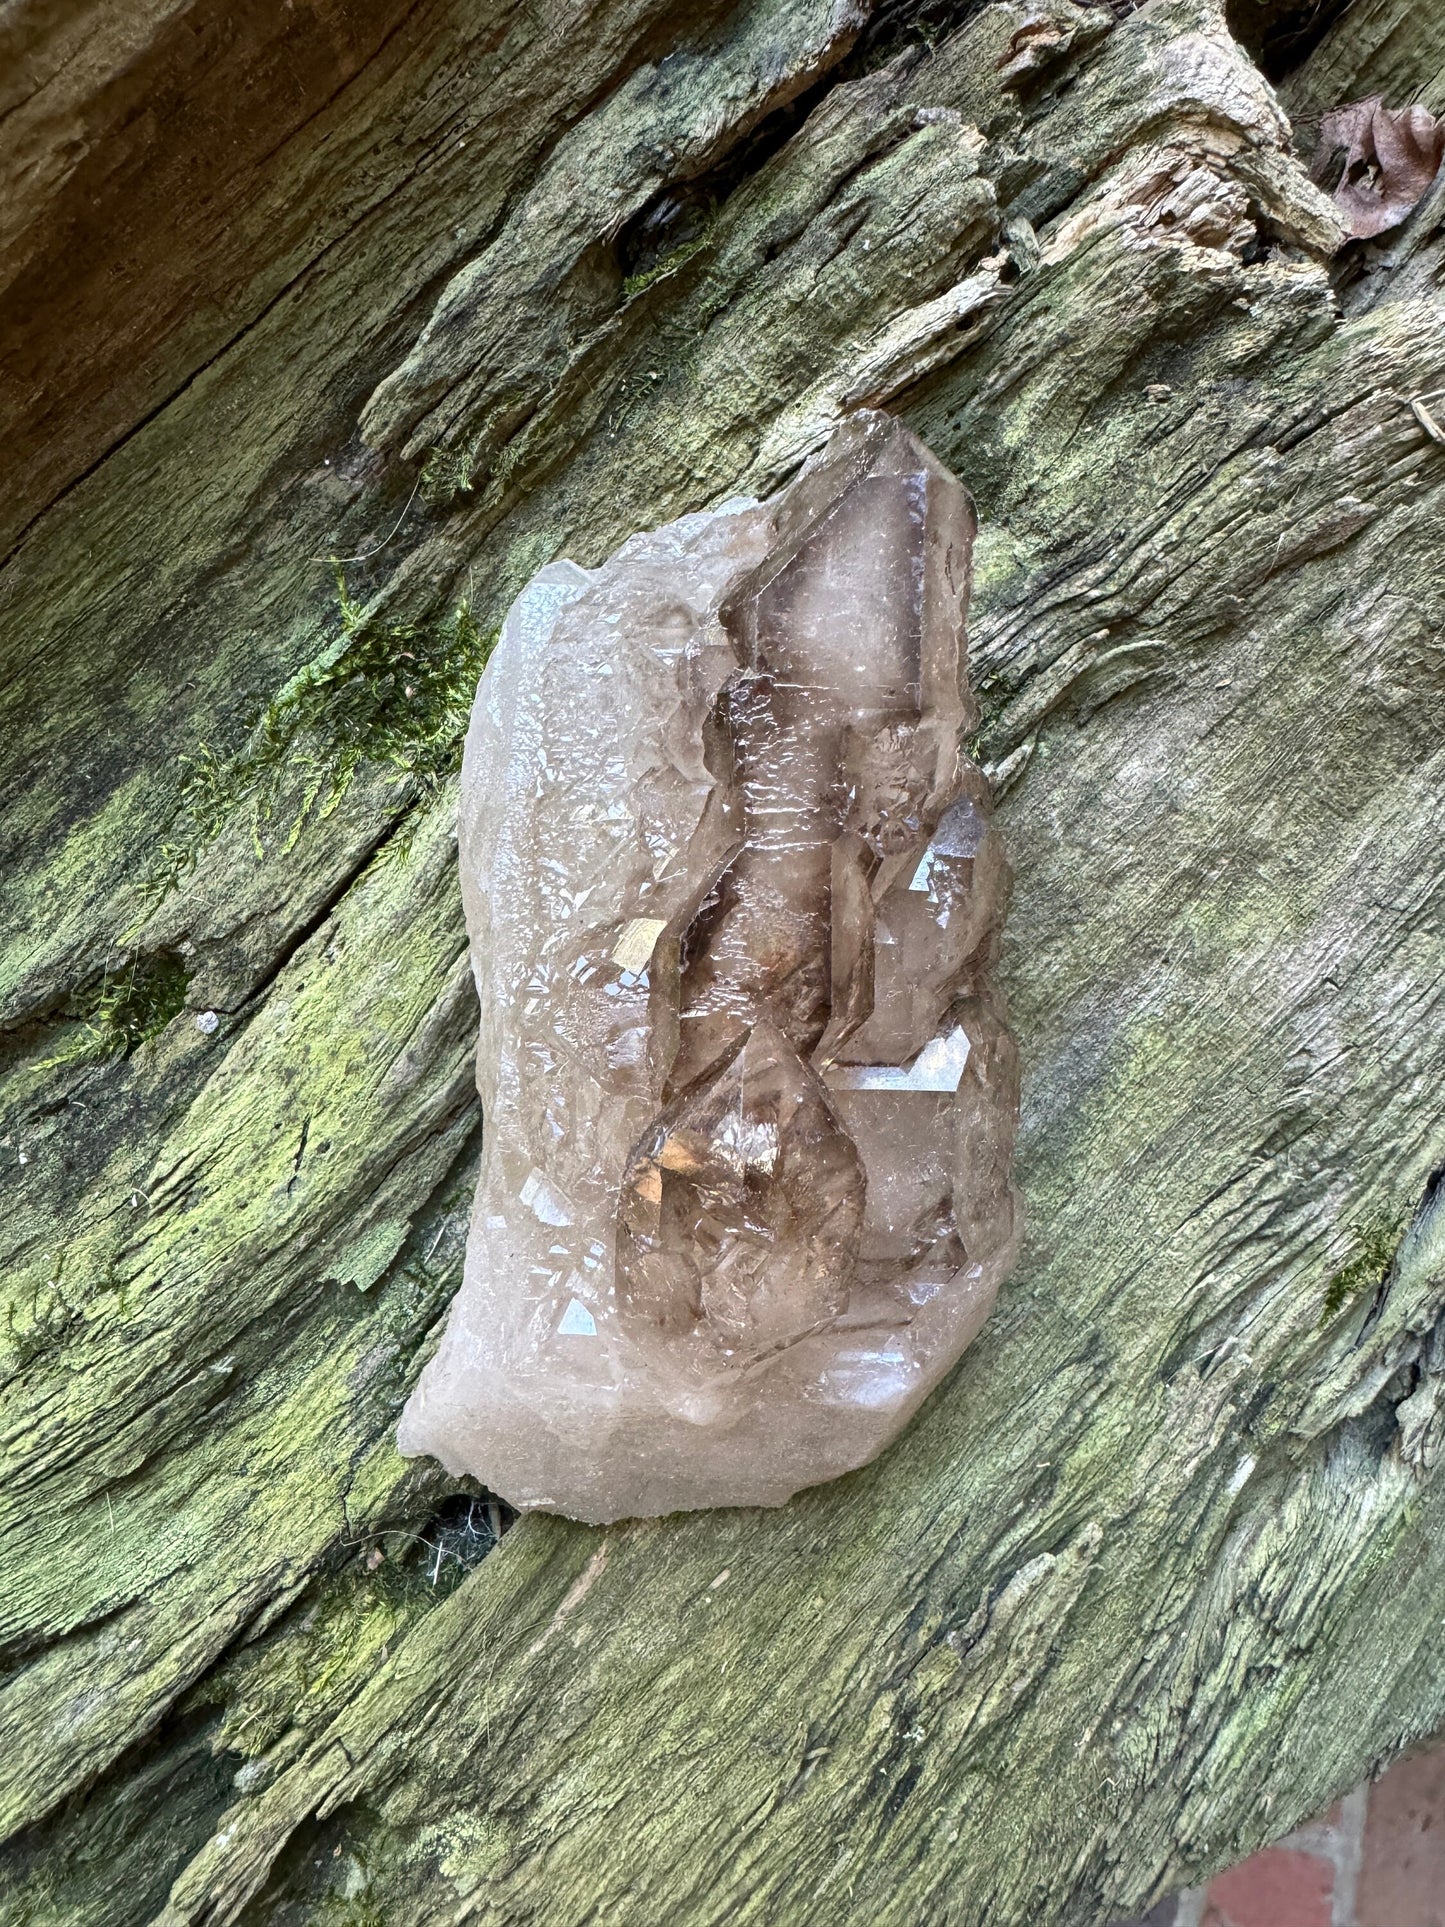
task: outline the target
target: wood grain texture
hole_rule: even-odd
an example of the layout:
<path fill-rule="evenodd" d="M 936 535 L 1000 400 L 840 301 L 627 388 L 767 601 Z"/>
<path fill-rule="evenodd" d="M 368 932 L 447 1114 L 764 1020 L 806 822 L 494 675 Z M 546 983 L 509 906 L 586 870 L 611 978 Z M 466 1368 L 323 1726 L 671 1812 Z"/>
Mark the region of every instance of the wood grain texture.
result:
<path fill-rule="evenodd" d="M 226 10 L 227 59 L 297 81 L 258 89 L 235 166 L 195 120 L 107 106 L 232 88 L 205 9 L 128 7 L 87 43 L 66 8 L 22 9 L 10 171 L 30 184 L 5 255 L 56 318 L 20 328 L 14 550 L 1 573 L 3 923 L 0 1625 L 1 1920 L 40 1923 L 949 1923 L 1101 1923 L 1285 1830 L 1445 1717 L 1441 1438 L 1445 1431 L 1444 1041 L 1444 455 L 1409 404 L 1445 386 L 1438 238 L 1427 209 L 1359 274 L 1270 91 L 1208 0 L 1158 0 L 1123 18 L 1065 0 L 880 15 L 835 0 L 462 7 L 291 9 L 255 0 Z M 406 680 L 376 666 L 402 629 L 441 664 L 458 602 L 485 633 L 540 562 L 596 562 L 633 529 L 780 480 L 859 401 L 895 406 L 976 492 L 983 519 L 972 630 L 987 758 L 1017 879 L 1004 974 L 1025 1064 L 1026 1257 L 961 1369 L 884 1461 L 773 1513 L 721 1513 L 597 1531 L 529 1518 L 476 1567 L 467 1498 L 392 1447 L 394 1420 L 457 1278 L 477 1135 L 451 790 L 409 777 Z M 87 207 L 117 196 L 115 272 L 64 211 L 88 165 Z M 221 202 L 176 184 L 209 167 Z"/>

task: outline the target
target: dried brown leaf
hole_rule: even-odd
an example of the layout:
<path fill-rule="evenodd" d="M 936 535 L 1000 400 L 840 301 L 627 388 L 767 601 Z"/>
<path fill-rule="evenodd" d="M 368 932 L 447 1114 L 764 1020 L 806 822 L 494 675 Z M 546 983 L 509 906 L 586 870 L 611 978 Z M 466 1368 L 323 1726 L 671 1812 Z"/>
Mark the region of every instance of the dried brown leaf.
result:
<path fill-rule="evenodd" d="M 1396 110 L 1385 107 L 1381 96 L 1376 95 L 1335 108 L 1322 118 L 1312 172 L 1316 181 L 1325 185 L 1344 161 L 1332 194 L 1353 238 L 1370 238 L 1403 222 L 1431 186 L 1445 156 L 1445 124 L 1420 103 Z"/>

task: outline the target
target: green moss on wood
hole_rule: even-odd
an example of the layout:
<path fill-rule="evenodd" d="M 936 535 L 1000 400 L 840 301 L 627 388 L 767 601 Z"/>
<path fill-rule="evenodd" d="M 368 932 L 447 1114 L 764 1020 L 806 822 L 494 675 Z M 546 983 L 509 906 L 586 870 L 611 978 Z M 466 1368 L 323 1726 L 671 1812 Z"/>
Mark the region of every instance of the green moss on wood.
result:
<path fill-rule="evenodd" d="M 1399 1221 L 1377 1218 L 1365 1224 L 1351 1227 L 1353 1254 L 1347 1263 L 1334 1273 L 1327 1284 L 1321 1312 L 1321 1325 L 1328 1325 L 1349 1303 L 1377 1290 L 1387 1277 L 1395 1260 L 1406 1225 Z"/>
<path fill-rule="evenodd" d="M 150 957 L 136 957 L 104 975 L 100 982 L 70 998 L 63 1014 L 79 1021 L 51 1060 L 55 1064 L 97 1061 L 128 1052 L 160 1034 L 183 1008 L 189 972 L 179 956 L 166 952 Z"/>
<path fill-rule="evenodd" d="M 469 493 L 473 487 L 476 470 L 475 451 L 467 448 L 453 449 L 438 445 L 430 451 L 423 465 L 419 482 L 419 489 L 423 501 L 428 507 L 438 508 L 447 506 L 460 494 Z"/>
<path fill-rule="evenodd" d="M 166 896 L 239 810 L 249 807 L 254 855 L 264 859 L 269 841 L 285 852 L 293 848 L 309 821 L 334 813 L 363 765 L 389 768 L 420 802 L 430 798 L 459 766 L 462 740 L 479 677 L 497 636 L 481 632 L 465 599 L 445 619 L 429 622 L 391 621 L 372 614 L 352 599 L 341 564 L 333 564 L 342 628 L 330 646 L 296 673 L 265 706 L 241 751 L 225 759 L 205 742 L 187 758 L 177 818 L 146 879 L 146 898 L 152 906 Z"/>
<path fill-rule="evenodd" d="M 630 300 L 678 271 L 706 247 L 711 241 L 715 216 L 710 212 L 701 230 L 678 244 L 650 267 L 628 276 L 623 283 L 622 293 L 625 300 Z"/>
<path fill-rule="evenodd" d="M 419 1528 L 383 1532 L 331 1580 L 321 1583 L 265 1641 L 242 1647 L 202 1682 L 190 1705 L 223 1708 L 214 1745 L 252 1760 L 265 1754 L 288 1730 L 309 1731 L 333 1717 L 424 1616 L 446 1598 L 495 1544 L 510 1514 L 493 1502 L 465 1496 Z"/>

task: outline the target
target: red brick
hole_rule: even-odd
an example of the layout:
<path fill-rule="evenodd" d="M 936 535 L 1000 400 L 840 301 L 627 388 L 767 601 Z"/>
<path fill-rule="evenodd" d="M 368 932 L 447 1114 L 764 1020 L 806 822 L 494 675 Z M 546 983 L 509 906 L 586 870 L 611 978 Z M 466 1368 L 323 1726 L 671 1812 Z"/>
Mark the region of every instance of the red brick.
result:
<path fill-rule="evenodd" d="M 1266 1849 L 1214 1879 L 1207 1890 L 1207 1923 L 1212 1913 L 1222 1927 L 1331 1927 L 1334 1870 L 1329 1862 L 1315 1855 L 1277 1846 Z"/>
<path fill-rule="evenodd" d="M 1438 1748 L 1397 1763 L 1369 1793 L 1363 1854 L 1357 1893 L 1357 1917 L 1360 1927 L 1445 1927 L 1445 1748 Z"/>

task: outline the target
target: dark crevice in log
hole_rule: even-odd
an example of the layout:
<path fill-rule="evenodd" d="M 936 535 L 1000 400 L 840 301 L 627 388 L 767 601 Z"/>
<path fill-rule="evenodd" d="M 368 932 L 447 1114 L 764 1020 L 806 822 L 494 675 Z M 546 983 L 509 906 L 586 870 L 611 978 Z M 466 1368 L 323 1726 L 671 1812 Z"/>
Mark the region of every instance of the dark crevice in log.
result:
<path fill-rule="evenodd" d="M 1230 29 L 1272 82 L 1278 83 L 1302 63 L 1356 0 L 1226 0 L 1226 12 Z"/>

